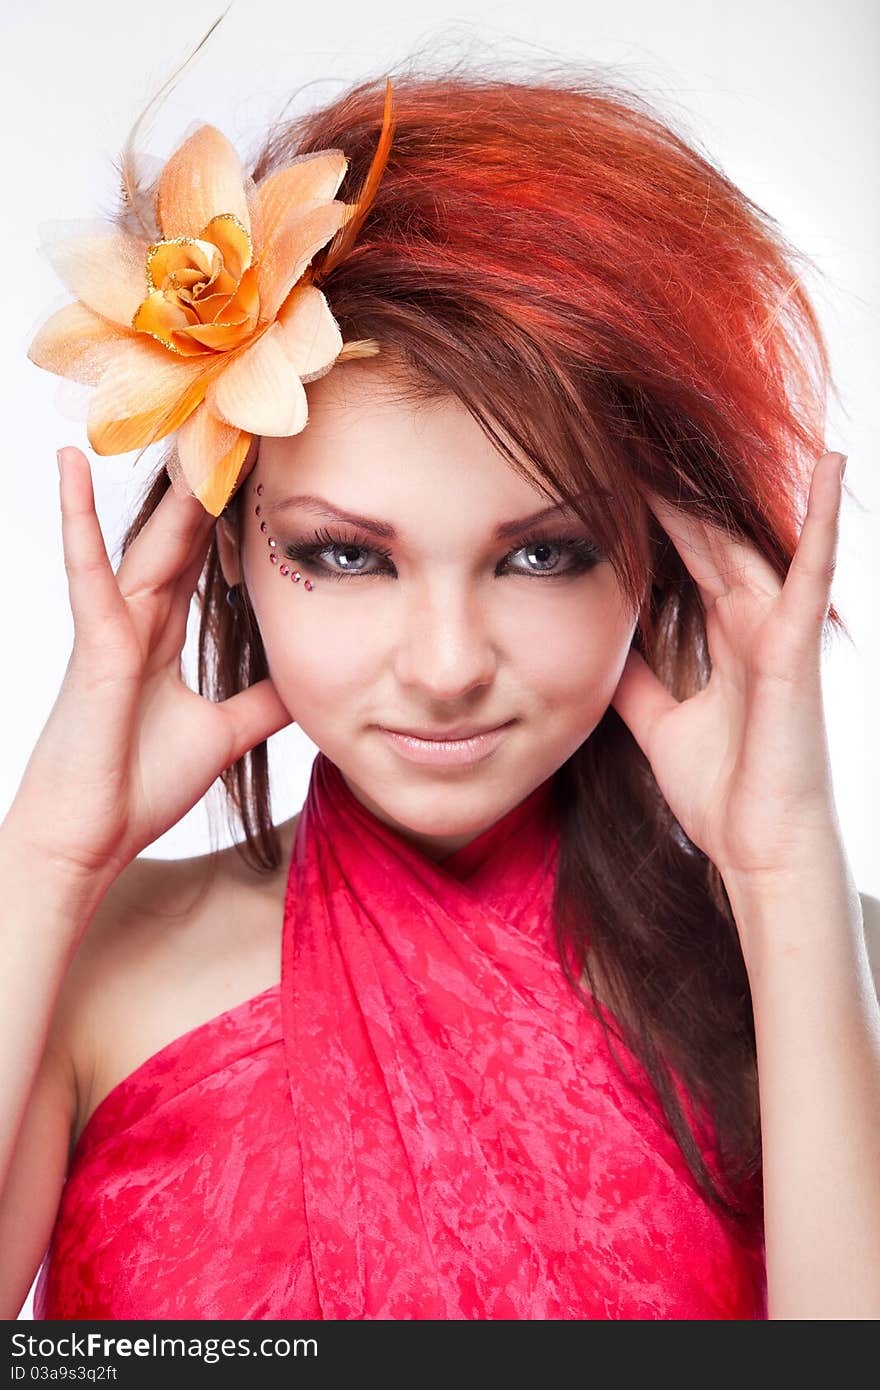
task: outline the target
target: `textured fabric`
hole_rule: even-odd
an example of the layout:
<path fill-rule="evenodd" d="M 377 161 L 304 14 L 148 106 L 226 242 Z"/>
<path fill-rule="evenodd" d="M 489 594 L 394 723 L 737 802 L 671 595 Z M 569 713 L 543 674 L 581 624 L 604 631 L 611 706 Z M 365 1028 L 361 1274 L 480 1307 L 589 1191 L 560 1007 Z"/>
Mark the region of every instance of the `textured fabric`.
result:
<path fill-rule="evenodd" d="M 334 763 L 317 754 L 287 874 L 280 983 L 173 1041 L 116 1086 L 95 1110 L 75 1149 L 35 1299 L 36 1318 L 750 1319 L 767 1317 L 763 1243 L 744 1245 L 697 1191 L 642 1068 L 620 1042 L 615 1045 L 625 1076 L 610 1058 L 600 1025 L 564 980 L 552 931 L 552 895 L 559 839 L 551 816 L 550 779 L 460 851 L 436 863 L 357 801 Z"/>

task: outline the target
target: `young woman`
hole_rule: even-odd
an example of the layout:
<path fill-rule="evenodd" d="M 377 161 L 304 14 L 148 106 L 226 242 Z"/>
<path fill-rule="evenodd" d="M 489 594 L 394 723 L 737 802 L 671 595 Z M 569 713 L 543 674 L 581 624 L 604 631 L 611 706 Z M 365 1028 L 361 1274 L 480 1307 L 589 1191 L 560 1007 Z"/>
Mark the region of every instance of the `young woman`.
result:
<path fill-rule="evenodd" d="M 4 1313 L 15 1315 L 40 1264 L 36 1317 L 611 1318 L 871 1317 L 880 1315 L 880 1021 L 861 906 L 839 835 L 823 722 L 819 660 L 824 629 L 841 623 L 830 602 L 844 459 L 823 449 L 826 348 L 790 249 L 768 217 L 638 98 L 600 80 L 515 83 L 456 74 L 396 80 L 393 131 L 373 81 L 271 135 L 245 183 L 223 136 L 201 126 L 148 192 L 128 186 L 114 249 L 150 248 L 149 295 L 91 251 L 64 262 L 80 302 L 33 360 L 98 383 L 89 440 L 110 453 L 176 433 L 112 572 L 98 525 L 86 456 L 66 448 L 59 493 L 76 640 L 63 686 L 0 834 L 5 905 L 3 1171 L 0 1240 Z M 215 855 L 177 863 L 138 857 L 221 777 L 245 840 Z M 282 826 L 271 821 L 265 739 L 294 719 L 318 747 L 304 809 Z M 201 606 L 199 695 L 181 682 L 180 657 L 193 592 Z"/>

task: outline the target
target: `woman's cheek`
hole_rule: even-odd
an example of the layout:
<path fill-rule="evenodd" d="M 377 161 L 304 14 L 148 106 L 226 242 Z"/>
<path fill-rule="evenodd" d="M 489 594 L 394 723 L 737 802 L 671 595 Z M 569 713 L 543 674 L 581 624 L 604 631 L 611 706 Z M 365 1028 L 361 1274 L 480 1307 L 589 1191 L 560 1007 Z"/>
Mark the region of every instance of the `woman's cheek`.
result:
<path fill-rule="evenodd" d="M 335 609 L 331 622 L 317 604 L 306 614 L 298 614 L 284 621 L 275 613 L 262 632 L 271 677 L 282 699 L 296 719 L 294 707 L 323 705 L 325 714 L 329 714 L 333 706 L 363 693 L 374 664 L 375 646 L 369 625 Z M 316 595 L 316 591 L 292 594 L 293 603 L 306 604 Z"/>
<path fill-rule="evenodd" d="M 585 678 L 596 673 L 607 660 L 609 647 L 614 647 L 618 639 L 616 615 L 602 600 L 600 593 L 561 594 L 554 603 L 520 603 L 508 626 L 506 650 L 514 654 L 519 669 L 528 672 L 535 687 L 543 685 L 558 692 L 581 687 Z M 550 585 L 555 581 L 534 581 Z"/>
<path fill-rule="evenodd" d="M 616 612 L 611 604 L 596 603 L 586 612 L 581 608 L 573 622 L 546 624 L 540 639 L 534 642 L 526 660 L 526 681 L 547 709 L 548 716 L 574 722 L 585 738 L 596 725 L 610 703 L 621 676 L 635 627 L 622 612 Z"/>

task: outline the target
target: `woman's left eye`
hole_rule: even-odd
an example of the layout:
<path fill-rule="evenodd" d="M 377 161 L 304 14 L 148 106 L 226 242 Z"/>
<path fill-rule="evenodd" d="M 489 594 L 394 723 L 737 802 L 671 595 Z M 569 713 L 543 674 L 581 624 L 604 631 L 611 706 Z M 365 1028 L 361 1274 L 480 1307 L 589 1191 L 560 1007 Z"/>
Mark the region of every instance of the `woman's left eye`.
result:
<path fill-rule="evenodd" d="M 523 554 L 531 567 L 534 559 L 538 567 L 527 569 L 521 572 L 550 575 L 580 573 L 596 564 L 602 558 L 595 544 L 583 538 L 536 539 L 512 552 L 511 556 Z M 554 561 L 553 552 L 569 554 L 571 563 L 560 570 L 558 558 Z"/>
<path fill-rule="evenodd" d="M 283 550 L 288 559 L 300 566 L 323 576 L 341 579 L 358 575 L 369 577 L 393 572 L 389 551 L 379 547 L 371 547 L 361 539 L 342 536 L 323 529 L 309 537 L 286 545 Z M 581 574 L 595 566 L 603 557 L 597 546 L 584 537 L 543 537 L 532 539 L 509 552 L 500 563 L 496 573 L 503 572 L 506 565 L 510 573 L 530 576 L 563 577 Z M 382 568 L 366 568 L 363 556 L 379 558 Z M 509 562 L 519 555 L 526 556 L 526 567 L 510 566 Z M 339 562 L 329 565 L 323 558 L 339 551 Z"/>

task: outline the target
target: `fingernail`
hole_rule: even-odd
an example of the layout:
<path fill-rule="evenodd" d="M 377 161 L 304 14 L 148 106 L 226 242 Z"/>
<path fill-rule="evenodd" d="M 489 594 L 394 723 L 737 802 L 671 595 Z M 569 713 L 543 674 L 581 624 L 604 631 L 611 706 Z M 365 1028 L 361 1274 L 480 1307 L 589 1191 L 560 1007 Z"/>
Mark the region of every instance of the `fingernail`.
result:
<path fill-rule="evenodd" d="M 847 464 L 848 456 L 842 455 L 841 457 L 840 470 L 840 480 L 842 481 L 845 473 Z"/>
<path fill-rule="evenodd" d="M 56 451 L 56 455 L 59 477 L 63 476 L 62 475 L 62 450 L 60 449 Z"/>

